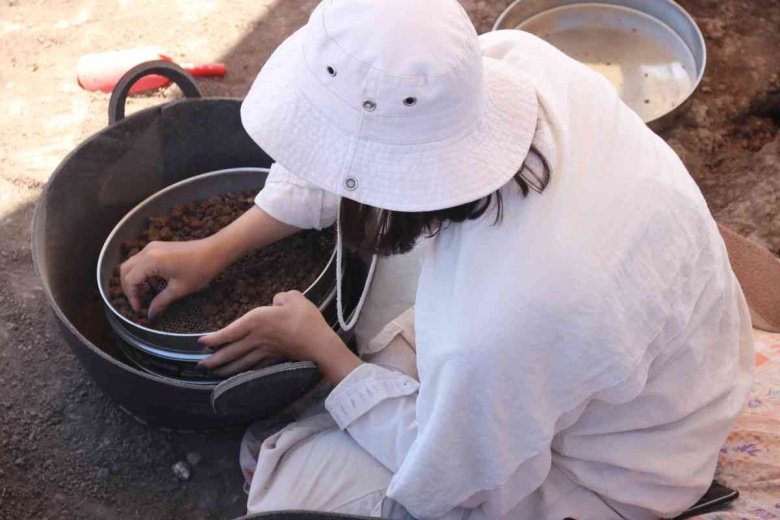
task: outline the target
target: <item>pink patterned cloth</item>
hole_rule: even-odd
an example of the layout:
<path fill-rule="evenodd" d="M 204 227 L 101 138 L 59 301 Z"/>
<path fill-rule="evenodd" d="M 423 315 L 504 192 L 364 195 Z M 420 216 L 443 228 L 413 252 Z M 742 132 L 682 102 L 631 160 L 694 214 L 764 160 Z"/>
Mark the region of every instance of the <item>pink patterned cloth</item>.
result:
<path fill-rule="evenodd" d="M 770 333 L 754 330 L 756 363 L 755 382 L 748 402 L 734 429 L 721 450 L 716 478 L 726 485 L 739 490 L 741 497 L 726 510 L 695 517 L 699 520 L 761 520 L 780 519 L 780 334 Z"/>

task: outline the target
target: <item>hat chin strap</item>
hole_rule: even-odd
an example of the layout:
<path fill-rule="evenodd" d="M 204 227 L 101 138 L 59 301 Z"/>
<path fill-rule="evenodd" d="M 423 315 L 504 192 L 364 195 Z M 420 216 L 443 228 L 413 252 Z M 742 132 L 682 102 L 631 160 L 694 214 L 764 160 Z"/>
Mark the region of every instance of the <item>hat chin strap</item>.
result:
<path fill-rule="evenodd" d="M 362 294 L 355 308 L 353 315 L 348 323 L 344 320 L 342 293 L 342 250 L 343 250 L 340 219 L 340 214 L 341 204 L 339 204 L 336 225 L 336 267 L 337 271 L 336 275 L 337 291 L 337 315 L 340 326 L 344 331 L 350 331 L 355 325 L 359 317 L 367 297 L 377 263 L 377 255 L 373 255 Z"/>

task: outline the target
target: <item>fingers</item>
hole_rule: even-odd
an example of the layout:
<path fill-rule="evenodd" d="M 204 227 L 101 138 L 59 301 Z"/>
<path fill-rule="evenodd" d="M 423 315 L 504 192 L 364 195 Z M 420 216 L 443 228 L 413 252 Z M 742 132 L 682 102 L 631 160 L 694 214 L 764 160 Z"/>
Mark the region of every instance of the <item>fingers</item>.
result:
<path fill-rule="evenodd" d="M 287 300 L 286 293 L 278 293 L 273 297 L 272 304 L 274 306 L 283 306 L 285 301 Z"/>
<path fill-rule="evenodd" d="M 226 364 L 213 371 L 214 375 L 221 377 L 227 376 L 250 370 L 263 368 L 279 361 L 279 358 L 271 357 L 267 357 L 267 354 L 261 350 L 254 350 L 241 358 Z"/>
<path fill-rule="evenodd" d="M 283 361 L 283 358 L 276 356 L 269 355 L 265 357 L 260 361 L 251 367 L 251 370 L 259 370 L 269 366 L 275 365 Z"/>
<path fill-rule="evenodd" d="M 295 301 L 298 298 L 303 297 L 303 293 L 299 291 L 287 291 L 275 295 L 272 302 L 274 306 L 281 306 L 288 305 Z"/>
<path fill-rule="evenodd" d="M 215 348 L 226 344 L 235 342 L 245 337 L 260 324 L 264 316 L 263 308 L 257 308 L 250 311 L 238 319 L 222 329 L 218 331 L 200 338 L 199 342 L 208 347 Z"/>
<path fill-rule="evenodd" d="M 149 306 L 149 319 L 153 321 L 172 303 L 180 297 L 174 283 L 169 283 L 152 301 Z"/>
<path fill-rule="evenodd" d="M 139 293 L 140 286 L 150 277 L 159 274 L 159 264 L 154 261 L 154 256 L 151 252 L 156 249 L 155 242 L 149 244 L 139 253 L 130 258 L 120 265 L 120 280 L 122 289 L 134 310 L 138 311 L 142 304 Z"/>
<path fill-rule="evenodd" d="M 147 278 L 146 273 L 134 263 L 125 262 L 120 267 L 120 280 L 122 289 L 132 306 L 133 310 L 137 311 L 141 308 L 141 303 L 139 295 L 139 288 Z"/>
<path fill-rule="evenodd" d="M 213 349 L 223 345 L 237 341 L 248 335 L 251 330 L 246 324 L 245 315 L 227 326 L 218 331 L 202 337 L 198 341 L 203 345 Z"/>
<path fill-rule="evenodd" d="M 246 337 L 238 341 L 229 344 L 221 348 L 214 354 L 198 363 L 198 367 L 210 369 L 214 369 L 221 366 L 241 358 L 254 350 L 257 344 L 253 338 Z M 258 358 L 255 363 L 260 360 Z"/>

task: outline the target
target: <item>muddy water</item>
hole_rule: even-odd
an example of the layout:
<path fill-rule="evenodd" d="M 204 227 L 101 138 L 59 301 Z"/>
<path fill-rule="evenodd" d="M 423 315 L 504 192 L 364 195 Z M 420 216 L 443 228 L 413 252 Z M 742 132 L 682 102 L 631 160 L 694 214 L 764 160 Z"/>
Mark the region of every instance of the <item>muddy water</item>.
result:
<path fill-rule="evenodd" d="M 620 7 L 590 4 L 569 6 L 551 10 L 531 18 L 518 27 L 541 37 L 568 55 L 606 77 L 616 88 L 622 99 L 646 121 L 655 119 L 682 103 L 692 91 L 696 80 L 696 63 L 691 51 L 679 36 L 666 25 L 653 18 L 633 10 Z"/>

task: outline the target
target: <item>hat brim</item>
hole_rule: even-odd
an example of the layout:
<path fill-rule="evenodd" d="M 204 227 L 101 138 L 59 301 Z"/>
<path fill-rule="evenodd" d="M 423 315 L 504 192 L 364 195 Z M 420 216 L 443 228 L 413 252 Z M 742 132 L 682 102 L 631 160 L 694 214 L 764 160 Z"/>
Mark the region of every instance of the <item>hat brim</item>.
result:
<path fill-rule="evenodd" d="M 487 101 L 481 119 L 460 135 L 421 144 L 392 144 L 361 140 L 356 140 L 328 120 L 295 86 L 292 60 L 296 59 L 300 44 L 300 31 L 287 39 L 273 54 L 255 81 L 241 108 L 242 124 L 252 139 L 277 162 L 300 178 L 328 191 L 374 207 L 399 211 L 428 211 L 448 208 L 477 200 L 501 188 L 516 174 L 526 158 L 536 129 L 538 106 L 536 91 L 524 75 L 495 59 L 483 58 Z M 345 177 L 357 179 L 357 186 L 351 191 L 345 187 Z M 351 161 L 351 166 L 345 175 L 345 161 Z"/>

